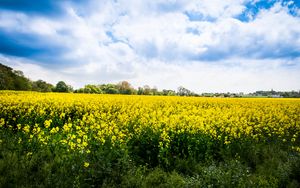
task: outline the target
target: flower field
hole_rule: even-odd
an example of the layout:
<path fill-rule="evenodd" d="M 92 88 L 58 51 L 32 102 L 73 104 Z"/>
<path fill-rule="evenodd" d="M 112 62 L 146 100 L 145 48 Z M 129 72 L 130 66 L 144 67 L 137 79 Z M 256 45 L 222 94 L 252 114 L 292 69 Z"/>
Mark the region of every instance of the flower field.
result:
<path fill-rule="evenodd" d="M 298 186 L 300 143 L 300 99 L 253 99 L 177 97 L 143 96 L 71 94 L 24 92 L 15 92 L 3 91 L 0 95 L 0 142 L 1 150 L 0 161 L 1 185 L 31 185 L 35 182 L 43 182 L 43 186 L 52 185 L 55 181 L 57 186 L 69 185 L 78 186 L 96 186 L 151 187 L 159 185 L 170 187 L 177 185 L 185 187 L 214 187 L 230 185 L 240 187 L 264 186 L 269 187 L 279 187 L 285 185 Z M 22 172 L 26 179 L 22 179 L 17 172 Z"/>

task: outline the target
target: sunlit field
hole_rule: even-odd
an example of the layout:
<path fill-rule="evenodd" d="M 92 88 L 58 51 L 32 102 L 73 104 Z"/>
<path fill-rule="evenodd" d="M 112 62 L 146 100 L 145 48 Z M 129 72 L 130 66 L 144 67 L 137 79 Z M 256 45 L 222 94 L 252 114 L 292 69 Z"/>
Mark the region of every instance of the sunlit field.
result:
<path fill-rule="evenodd" d="M 68 94 L 2 91 L 0 95 L 0 186 L 65 186 L 140 187 L 218 187 L 222 186 L 229 187 L 283 187 L 287 186 L 294 187 L 300 186 L 300 99 L 220 98 L 144 96 L 76 94 Z"/>

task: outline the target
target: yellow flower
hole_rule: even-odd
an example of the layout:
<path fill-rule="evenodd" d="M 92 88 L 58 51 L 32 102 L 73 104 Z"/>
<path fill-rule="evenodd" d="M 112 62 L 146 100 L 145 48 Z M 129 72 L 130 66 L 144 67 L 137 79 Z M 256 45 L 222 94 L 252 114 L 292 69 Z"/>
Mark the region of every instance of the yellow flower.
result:
<path fill-rule="evenodd" d="M 65 113 L 61 113 L 60 116 L 61 120 L 62 119 L 65 117 Z"/>
<path fill-rule="evenodd" d="M 89 163 L 88 162 L 84 162 L 84 166 L 85 168 L 89 167 Z"/>
<path fill-rule="evenodd" d="M 5 122 L 4 118 L 1 118 L 0 121 L 0 129 L 5 123 Z"/>
<path fill-rule="evenodd" d="M 44 123 L 45 128 L 49 128 L 52 122 L 51 118 L 50 120 L 46 120 Z"/>
<path fill-rule="evenodd" d="M 27 125 L 23 128 L 23 130 L 25 133 L 29 133 L 30 131 L 30 127 L 31 126 Z"/>
<path fill-rule="evenodd" d="M 59 127 L 53 127 L 50 131 L 50 133 L 54 134 L 58 132 L 59 131 Z"/>
<path fill-rule="evenodd" d="M 89 144 L 87 142 L 83 141 L 82 144 L 83 147 L 85 147 Z"/>
<path fill-rule="evenodd" d="M 89 153 L 88 146 L 96 140 L 101 145 L 110 140 L 113 146 L 127 146 L 130 140 L 135 137 L 143 139 L 149 135 L 147 131 L 151 132 L 151 135 L 159 135 L 159 147 L 168 150 L 174 142 L 174 137 L 181 136 L 186 139 L 182 140 L 183 144 L 198 143 L 195 135 L 203 134 L 213 139 L 217 139 L 225 144 L 231 144 L 241 138 L 246 137 L 259 141 L 271 137 L 285 143 L 289 146 L 294 147 L 298 144 L 299 130 L 300 99 L 232 99 L 191 97 L 129 96 L 76 94 L 38 93 L 20 92 L 16 94 L 4 91 L 0 97 L 0 114 L 5 118 L 0 118 L 0 129 L 19 130 L 21 136 L 16 139 L 16 143 L 20 143 L 36 138 L 43 145 L 62 144 L 70 151 L 74 150 Z M 300 151 L 299 147 L 294 148 Z M 39 121 L 44 118 L 44 122 Z"/>

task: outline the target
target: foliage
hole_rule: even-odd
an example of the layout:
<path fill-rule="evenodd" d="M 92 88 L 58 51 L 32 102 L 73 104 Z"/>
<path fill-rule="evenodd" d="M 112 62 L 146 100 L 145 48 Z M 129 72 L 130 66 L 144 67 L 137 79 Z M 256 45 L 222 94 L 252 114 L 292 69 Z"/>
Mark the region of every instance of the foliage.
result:
<path fill-rule="evenodd" d="M 130 83 L 126 81 L 121 81 L 123 82 L 120 82 L 117 86 L 118 89 L 120 94 L 128 94 L 126 95 L 134 94 L 135 92 L 134 88 L 132 87 Z"/>
<path fill-rule="evenodd" d="M 175 91 L 171 90 L 169 90 L 163 89 L 162 91 L 162 95 L 167 96 L 175 96 L 176 95 Z"/>
<path fill-rule="evenodd" d="M 24 75 L 22 71 L 14 70 L 11 68 L 0 64 L 0 90 L 27 90 L 37 91 L 44 92 L 51 92 L 53 88 L 54 87 L 50 84 L 42 80 L 35 81 L 31 81 L 27 78 Z"/>
<path fill-rule="evenodd" d="M 300 99 L 227 99 L 217 98 L 171 97 L 100 95 L 56 93 L 18 92 L 0 92 L 0 187 L 21 187 L 44 186 L 67 187 L 71 186 L 134 187 L 288 187 L 296 187 L 300 185 L 299 179 L 300 175 Z"/>
<path fill-rule="evenodd" d="M 64 93 L 69 92 L 73 92 L 73 90 L 72 86 L 68 85 L 63 81 L 59 81 L 56 85 L 54 89 L 52 89 L 56 92 L 66 92 Z"/>
<path fill-rule="evenodd" d="M 53 85 L 46 82 L 42 80 L 36 80 L 38 81 L 34 81 L 30 84 L 32 84 L 32 89 L 33 91 L 46 92 L 50 92 L 54 89 Z"/>
<path fill-rule="evenodd" d="M 192 94 L 193 93 L 189 90 L 181 86 L 177 88 L 179 89 L 178 90 L 177 94 L 180 96 L 191 96 Z"/>
<path fill-rule="evenodd" d="M 31 89 L 31 85 L 30 84 L 29 79 L 25 78 L 23 73 L 20 71 L 15 71 L 11 68 L 0 64 L 0 90 L 29 90 Z"/>
<path fill-rule="evenodd" d="M 296 92 L 298 91 L 294 91 L 286 92 L 288 91 L 282 92 L 280 92 L 272 90 L 270 91 L 257 91 L 251 94 L 251 95 L 258 96 L 273 97 L 277 97 L 294 98 L 299 98 L 300 96 L 300 91 Z"/>

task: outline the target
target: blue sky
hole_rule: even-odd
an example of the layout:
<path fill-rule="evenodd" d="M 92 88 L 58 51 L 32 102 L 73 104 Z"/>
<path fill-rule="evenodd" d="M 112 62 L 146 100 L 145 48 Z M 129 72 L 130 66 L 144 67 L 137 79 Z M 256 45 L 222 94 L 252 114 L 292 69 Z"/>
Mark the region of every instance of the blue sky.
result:
<path fill-rule="evenodd" d="M 31 1 L 23 0 L 0 0 L 0 63 L 7 65 L 22 71 L 33 80 L 42 79 L 54 84 L 63 80 L 77 88 L 87 84 L 116 83 L 122 80 L 126 80 L 132 83 L 134 87 L 146 85 L 155 86 L 159 88 L 175 89 L 179 86 L 184 86 L 196 92 L 250 92 L 258 90 L 300 90 L 300 0 L 198 0 L 193 1 L 183 0 L 158 0 L 154 1 L 134 0 L 116 0 L 112 1 L 102 0 L 62 0 L 58 1 L 48 0 Z"/>

